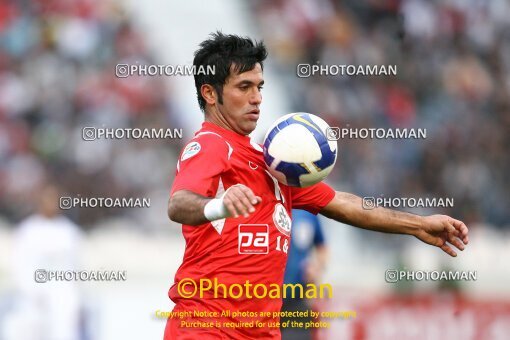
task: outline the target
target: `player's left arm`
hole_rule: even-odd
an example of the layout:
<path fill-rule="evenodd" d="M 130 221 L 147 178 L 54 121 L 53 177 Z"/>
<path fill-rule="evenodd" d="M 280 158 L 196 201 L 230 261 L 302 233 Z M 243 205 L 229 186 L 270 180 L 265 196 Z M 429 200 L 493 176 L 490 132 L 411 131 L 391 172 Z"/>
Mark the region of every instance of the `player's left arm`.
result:
<path fill-rule="evenodd" d="M 451 256 L 455 257 L 457 254 L 449 244 L 453 245 L 462 251 L 468 243 L 468 229 L 463 222 L 445 215 L 441 215 L 421 216 L 379 207 L 369 210 L 363 209 L 362 199 L 355 195 L 343 192 L 336 192 L 335 197 L 319 212 L 325 216 L 360 228 L 388 233 L 393 233 L 413 235 L 424 242 L 438 247 Z"/>

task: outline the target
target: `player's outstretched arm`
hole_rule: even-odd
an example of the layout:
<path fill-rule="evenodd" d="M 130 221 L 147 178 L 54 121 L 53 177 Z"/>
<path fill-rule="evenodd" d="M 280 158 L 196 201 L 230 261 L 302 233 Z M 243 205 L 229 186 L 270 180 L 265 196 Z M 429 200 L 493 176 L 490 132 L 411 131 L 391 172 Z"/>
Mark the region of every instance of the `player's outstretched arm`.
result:
<path fill-rule="evenodd" d="M 468 229 L 464 223 L 445 215 L 421 216 L 379 207 L 374 209 L 369 210 L 363 209 L 361 198 L 352 194 L 341 192 L 337 192 L 334 199 L 321 211 L 321 214 L 341 222 L 365 229 L 389 233 L 393 233 L 413 235 L 424 242 L 438 247 L 451 256 L 456 256 L 456 253 L 448 243 L 463 251 L 468 241 Z"/>
<path fill-rule="evenodd" d="M 195 226 L 216 220 L 232 216 L 236 218 L 241 215 L 247 217 L 255 211 L 255 206 L 261 202 L 261 198 L 255 195 L 251 189 L 241 183 L 228 188 L 224 195 L 220 198 L 213 199 L 199 195 L 193 192 L 186 190 L 180 190 L 174 193 L 169 200 L 168 209 L 168 215 L 171 220 L 182 224 Z"/>

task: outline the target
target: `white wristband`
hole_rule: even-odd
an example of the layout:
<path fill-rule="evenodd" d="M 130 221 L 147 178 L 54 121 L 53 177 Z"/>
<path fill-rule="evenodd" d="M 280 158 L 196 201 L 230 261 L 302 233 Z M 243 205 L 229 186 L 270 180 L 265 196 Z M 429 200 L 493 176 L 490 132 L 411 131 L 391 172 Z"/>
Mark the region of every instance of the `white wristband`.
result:
<path fill-rule="evenodd" d="M 213 221 L 225 218 L 230 216 L 230 215 L 228 211 L 223 202 L 223 197 L 225 196 L 226 192 L 219 198 L 216 198 L 211 200 L 205 205 L 204 210 L 204 215 L 209 221 Z"/>

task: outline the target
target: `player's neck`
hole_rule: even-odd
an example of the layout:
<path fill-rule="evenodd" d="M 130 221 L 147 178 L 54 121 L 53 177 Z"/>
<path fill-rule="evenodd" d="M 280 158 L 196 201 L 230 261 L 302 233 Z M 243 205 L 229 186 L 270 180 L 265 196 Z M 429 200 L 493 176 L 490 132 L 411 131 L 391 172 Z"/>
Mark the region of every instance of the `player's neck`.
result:
<path fill-rule="evenodd" d="M 228 136 L 234 140 L 245 142 L 250 142 L 250 137 L 247 135 L 241 134 L 237 132 L 233 129 L 218 111 L 218 115 L 214 115 L 210 112 L 205 115 L 205 122 L 213 125 L 219 128 L 219 130 L 224 130 L 221 135 Z"/>
<path fill-rule="evenodd" d="M 235 133 L 236 132 L 230 125 L 221 113 L 221 112 L 218 111 L 216 107 L 211 107 L 209 111 L 205 115 L 205 121 L 208 122 L 212 123 L 224 129 L 231 131 Z"/>

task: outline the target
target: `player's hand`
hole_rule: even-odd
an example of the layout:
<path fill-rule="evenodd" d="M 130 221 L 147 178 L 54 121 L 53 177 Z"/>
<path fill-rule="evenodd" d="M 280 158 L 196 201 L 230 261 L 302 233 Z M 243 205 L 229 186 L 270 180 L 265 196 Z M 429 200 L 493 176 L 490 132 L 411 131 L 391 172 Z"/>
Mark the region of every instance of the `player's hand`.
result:
<path fill-rule="evenodd" d="M 424 242 L 438 247 L 448 254 L 453 257 L 457 256 L 457 254 L 450 245 L 454 246 L 460 250 L 464 250 L 469 241 L 468 234 L 468 228 L 463 222 L 445 215 L 433 215 L 429 216 L 423 217 L 423 223 L 422 227 L 415 236 L 419 239 Z"/>
<path fill-rule="evenodd" d="M 262 201 L 261 197 L 255 195 L 251 189 L 246 186 L 242 184 L 237 184 L 230 187 L 226 192 L 223 198 L 223 202 L 225 206 L 229 212 L 230 216 L 236 218 L 240 215 L 247 217 L 252 213 L 256 211 L 254 206 L 258 204 Z"/>

